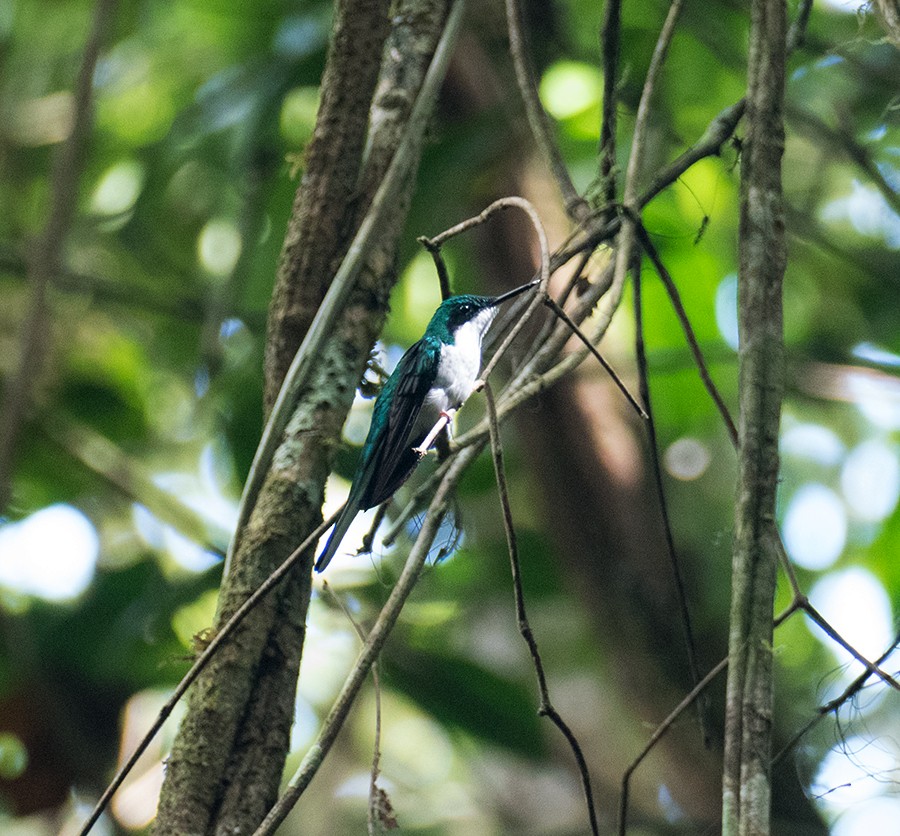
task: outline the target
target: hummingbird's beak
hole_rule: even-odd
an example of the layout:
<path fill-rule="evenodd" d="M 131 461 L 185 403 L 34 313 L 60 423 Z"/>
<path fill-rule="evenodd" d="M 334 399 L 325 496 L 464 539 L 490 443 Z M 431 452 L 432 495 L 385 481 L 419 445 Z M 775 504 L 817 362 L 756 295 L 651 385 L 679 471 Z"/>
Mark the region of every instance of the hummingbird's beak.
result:
<path fill-rule="evenodd" d="M 506 292 L 494 298 L 492 306 L 497 306 L 506 301 L 536 286 L 540 283 L 540 279 L 535 279 L 535 280 Z"/>

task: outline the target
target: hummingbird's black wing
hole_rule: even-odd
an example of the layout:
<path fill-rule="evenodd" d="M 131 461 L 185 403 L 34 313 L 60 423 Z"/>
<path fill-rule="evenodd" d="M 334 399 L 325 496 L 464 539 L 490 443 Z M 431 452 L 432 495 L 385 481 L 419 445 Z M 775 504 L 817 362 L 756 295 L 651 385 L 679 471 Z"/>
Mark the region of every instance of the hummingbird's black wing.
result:
<path fill-rule="evenodd" d="M 328 540 L 315 565 L 316 571 L 323 571 L 333 557 L 357 513 L 384 502 L 409 476 L 420 458 L 411 449 L 425 437 L 412 438 L 413 430 L 426 396 L 434 382 L 440 357 L 440 342 L 431 337 L 425 337 L 406 352 L 384 386 L 375 404 L 370 428 L 353 481 L 347 503 L 336 521 Z"/>
<path fill-rule="evenodd" d="M 379 504 L 391 496 L 409 476 L 420 459 L 412 448 L 422 440 L 411 436 L 426 397 L 436 378 L 440 356 L 440 341 L 426 336 L 407 350 L 387 382 L 375 405 L 372 421 L 374 431 L 370 433 L 363 451 L 363 465 L 359 480 L 360 486 L 359 507 L 365 509 Z"/>

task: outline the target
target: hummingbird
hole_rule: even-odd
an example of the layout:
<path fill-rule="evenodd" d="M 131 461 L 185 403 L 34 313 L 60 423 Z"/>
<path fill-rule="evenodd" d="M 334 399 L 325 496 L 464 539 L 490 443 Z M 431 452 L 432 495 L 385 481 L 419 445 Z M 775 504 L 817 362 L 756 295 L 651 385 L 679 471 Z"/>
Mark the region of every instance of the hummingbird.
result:
<path fill-rule="evenodd" d="M 536 280 L 494 297 L 465 294 L 452 296 L 443 301 L 432 317 L 422 338 L 407 350 L 385 383 L 374 405 L 372 419 L 353 480 L 349 497 L 315 566 L 317 572 L 323 571 L 331 560 L 358 512 L 377 506 L 386 500 L 407 480 L 438 434 L 476 387 L 482 359 L 482 340 L 498 311 L 499 305 L 539 284 Z"/>

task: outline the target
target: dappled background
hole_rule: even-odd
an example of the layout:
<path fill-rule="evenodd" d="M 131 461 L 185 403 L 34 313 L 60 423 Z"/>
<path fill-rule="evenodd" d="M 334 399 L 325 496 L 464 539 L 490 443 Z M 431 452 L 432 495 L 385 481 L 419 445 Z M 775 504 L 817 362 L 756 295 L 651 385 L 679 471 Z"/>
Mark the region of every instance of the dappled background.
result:
<path fill-rule="evenodd" d="M 94 78 L 95 113 L 71 223 L 39 326 L 42 360 L 1 493 L 9 492 L 0 534 L 0 826 L 6 834 L 72 832 L 185 671 L 193 637 L 211 625 L 221 567 L 241 488 L 261 431 L 264 324 L 276 263 L 314 118 L 330 22 L 330 3 L 270 1 L 242 6 L 207 0 L 173 3 L 121 3 L 112 20 Z M 815 7 L 806 42 L 789 63 L 785 177 L 790 257 L 785 287 L 787 366 L 780 514 L 784 543 L 814 604 L 863 654 L 876 659 L 895 642 L 900 604 L 900 305 L 899 58 L 874 17 L 848 2 Z M 557 706 L 584 745 L 605 827 L 611 826 L 623 771 L 691 684 L 643 429 L 598 367 L 589 365 L 524 409 L 503 433 L 529 610 Z M 382 658 L 382 778 L 404 833 L 584 833 L 584 808 L 569 751 L 551 725 L 537 718 L 533 670 L 516 628 L 503 532 L 490 461 L 484 457 L 463 480 L 455 513 Z M 569 233 L 553 183 L 529 142 L 507 55 L 502 7 L 477 3 L 448 78 L 422 162 L 380 360 L 388 369 L 420 334 L 440 297 L 431 259 L 414 243 L 515 192 L 535 203 L 556 245 Z M 72 89 L 94 6 L 81 0 L 13 0 L 0 6 L 0 367 L 5 387 L 15 374 L 27 328 L 33 243 L 48 221 L 53 153 L 72 128 Z M 650 380 L 671 517 L 695 625 L 702 672 L 726 654 L 735 458 L 725 431 L 699 380 L 662 286 L 648 265 L 643 283 Z M 887 833 L 900 819 L 899 696 L 874 683 L 803 738 L 776 766 L 776 823 L 786 832 Z M 647 207 L 643 219 L 676 282 L 716 380 L 733 410 L 737 391 L 736 269 L 739 142 L 695 166 Z M 747 23 L 743 3 L 720 2 L 687 5 L 654 104 L 647 163 L 653 170 L 696 141 L 717 113 L 743 95 Z M 364 627 L 387 596 L 411 541 L 403 533 L 392 547 L 376 538 L 373 557 L 355 557 L 349 536 L 312 603 L 288 772 L 298 763 L 355 658 L 359 641 L 335 594 Z M 595 194 L 602 80 L 598 55 L 600 3 L 526 3 L 542 97 L 578 189 Z M 704 751 L 694 713 L 688 713 L 633 778 L 632 817 L 637 833 L 716 832 L 723 678 L 712 685 L 709 709 L 715 747 Z M 863 670 L 798 615 L 776 631 L 778 740 L 785 743 Z M 283 829 L 285 833 L 361 832 L 374 734 L 374 696 L 367 691 L 322 772 Z M 494 292 L 530 278 L 535 254 L 526 225 L 504 217 L 446 250 L 455 291 Z M 619 119 L 622 154 L 666 3 L 625 4 Z M 170 723 L 96 832 L 140 832 L 153 817 Z M 373 401 L 358 396 L 328 488 L 326 514 L 343 502 Z M 633 307 L 625 304 L 601 348 L 635 391 Z M 464 427 L 481 416 L 477 397 L 460 415 Z"/>

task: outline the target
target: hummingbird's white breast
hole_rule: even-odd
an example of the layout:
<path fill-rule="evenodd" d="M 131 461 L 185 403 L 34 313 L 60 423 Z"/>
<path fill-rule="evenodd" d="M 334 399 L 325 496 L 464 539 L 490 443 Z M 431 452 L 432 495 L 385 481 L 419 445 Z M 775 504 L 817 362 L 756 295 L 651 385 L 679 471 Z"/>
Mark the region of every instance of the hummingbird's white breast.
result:
<path fill-rule="evenodd" d="M 433 385 L 426 397 L 415 429 L 423 434 L 428 432 L 436 422 L 442 412 L 459 407 L 472 392 L 480 370 L 482 361 L 482 340 L 496 313 L 496 308 L 488 308 L 479 312 L 470 320 L 458 326 L 454 333 L 454 342 L 441 345 L 441 354 L 436 377 Z"/>

